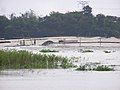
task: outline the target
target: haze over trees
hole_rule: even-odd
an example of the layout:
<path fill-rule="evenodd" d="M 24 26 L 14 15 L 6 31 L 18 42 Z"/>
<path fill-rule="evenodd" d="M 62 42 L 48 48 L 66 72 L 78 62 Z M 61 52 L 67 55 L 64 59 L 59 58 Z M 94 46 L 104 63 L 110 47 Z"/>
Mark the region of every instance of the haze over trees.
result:
<path fill-rule="evenodd" d="M 52 12 L 47 16 L 44 17 L 36 16 L 32 10 L 29 11 L 24 13 L 19 16 L 18 17 L 13 14 L 10 15 L 10 19 L 5 16 L 0 16 L 0 38 L 18 38 L 35 37 L 54 36 L 76 36 L 93 37 L 97 36 L 106 37 L 115 37 L 119 38 L 120 36 L 120 17 L 112 16 L 106 16 L 102 14 L 99 14 L 95 16 L 92 13 L 92 8 L 88 6 L 87 6 L 83 8 L 83 11 L 79 12 L 78 11 L 65 13 L 65 14 L 57 12 Z"/>

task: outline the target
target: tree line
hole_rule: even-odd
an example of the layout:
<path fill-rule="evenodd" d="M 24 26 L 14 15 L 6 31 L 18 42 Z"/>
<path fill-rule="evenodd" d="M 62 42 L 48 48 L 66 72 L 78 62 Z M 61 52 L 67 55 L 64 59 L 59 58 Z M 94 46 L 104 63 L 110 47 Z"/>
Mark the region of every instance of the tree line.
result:
<path fill-rule="evenodd" d="M 83 8 L 83 11 L 79 11 L 69 12 L 65 13 L 65 14 L 57 12 L 51 12 L 50 14 L 43 17 L 35 15 L 33 11 L 31 10 L 24 13 L 19 16 L 16 16 L 13 14 L 10 15 L 10 18 L 5 17 L 7 16 L 1 15 L 0 18 L 0 38 L 24 38 L 33 37 L 33 38 L 49 36 L 73 36 L 92 37 L 98 36 L 105 37 L 115 37 L 120 38 L 120 17 L 112 16 L 106 16 L 102 14 L 99 14 L 95 16 L 92 13 L 92 8 L 89 6 L 87 6 Z"/>

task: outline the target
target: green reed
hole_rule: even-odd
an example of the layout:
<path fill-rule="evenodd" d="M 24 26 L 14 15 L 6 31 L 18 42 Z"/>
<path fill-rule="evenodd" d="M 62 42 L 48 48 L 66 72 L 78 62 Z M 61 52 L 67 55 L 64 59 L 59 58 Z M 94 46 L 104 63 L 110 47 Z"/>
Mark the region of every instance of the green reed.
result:
<path fill-rule="evenodd" d="M 30 52 L 26 51 L 17 51 L 13 50 L 13 51 L 0 50 L 0 68 L 1 70 L 6 69 L 32 69 L 30 68 L 35 69 L 51 69 L 56 68 L 54 69 L 61 68 L 67 68 L 72 67 L 72 63 L 69 62 L 68 58 L 54 55 L 38 54 L 34 54 Z"/>

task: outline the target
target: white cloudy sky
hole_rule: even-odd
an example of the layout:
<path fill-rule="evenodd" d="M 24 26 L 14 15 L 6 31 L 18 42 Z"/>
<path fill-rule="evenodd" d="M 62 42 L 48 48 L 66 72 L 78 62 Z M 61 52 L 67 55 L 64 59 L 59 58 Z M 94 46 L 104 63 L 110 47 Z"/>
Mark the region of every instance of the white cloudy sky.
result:
<path fill-rule="evenodd" d="M 19 13 L 24 13 L 24 12 L 29 10 L 30 9 L 34 10 L 34 11 L 37 15 L 41 15 L 43 16 L 50 13 L 52 11 L 58 11 L 64 13 L 70 11 L 76 11 L 80 10 L 81 6 L 78 6 L 78 2 L 77 1 L 79 0 L 0 0 L 0 15 L 7 15 L 7 16 L 11 14 L 12 13 L 16 13 L 16 15 L 19 15 Z M 107 15 L 109 15 L 120 16 L 120 0 L 89 0 L 89 4 L 93 9 L 93 14 L 95 15 L 101 13 Z"/>

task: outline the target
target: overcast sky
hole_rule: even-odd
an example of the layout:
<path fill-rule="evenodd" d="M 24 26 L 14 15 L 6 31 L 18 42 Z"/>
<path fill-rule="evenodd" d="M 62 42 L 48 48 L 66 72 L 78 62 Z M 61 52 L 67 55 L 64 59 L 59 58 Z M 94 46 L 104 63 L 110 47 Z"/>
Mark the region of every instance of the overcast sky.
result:
<path fill-rule="evenodd" d="M 77 1 L 79 0 L 0 0 L 0 15 L 6 15 L 8 16 L 12 13 L 16 13 L 14 14 L 19 15 L 21 13 L 25 13 L 23 12 L 27 11 L 31 9 L 35 11 L 34 12 L 38 15 L 40 15 L 45 16 L 45 15 L 50 13 L 52 11 L 56 11 L 64 13 L 70 11 L 76 11 L 81 10 L 81 5 L 78 6 L 78 2 Z M 93 9 L 93 13 L 94 15 L 98 14 L 102 14 L 100 13 L 107 15 L 119 16 L 120 18 L 120 0 L 89 0 L 89 4 Z"/>

